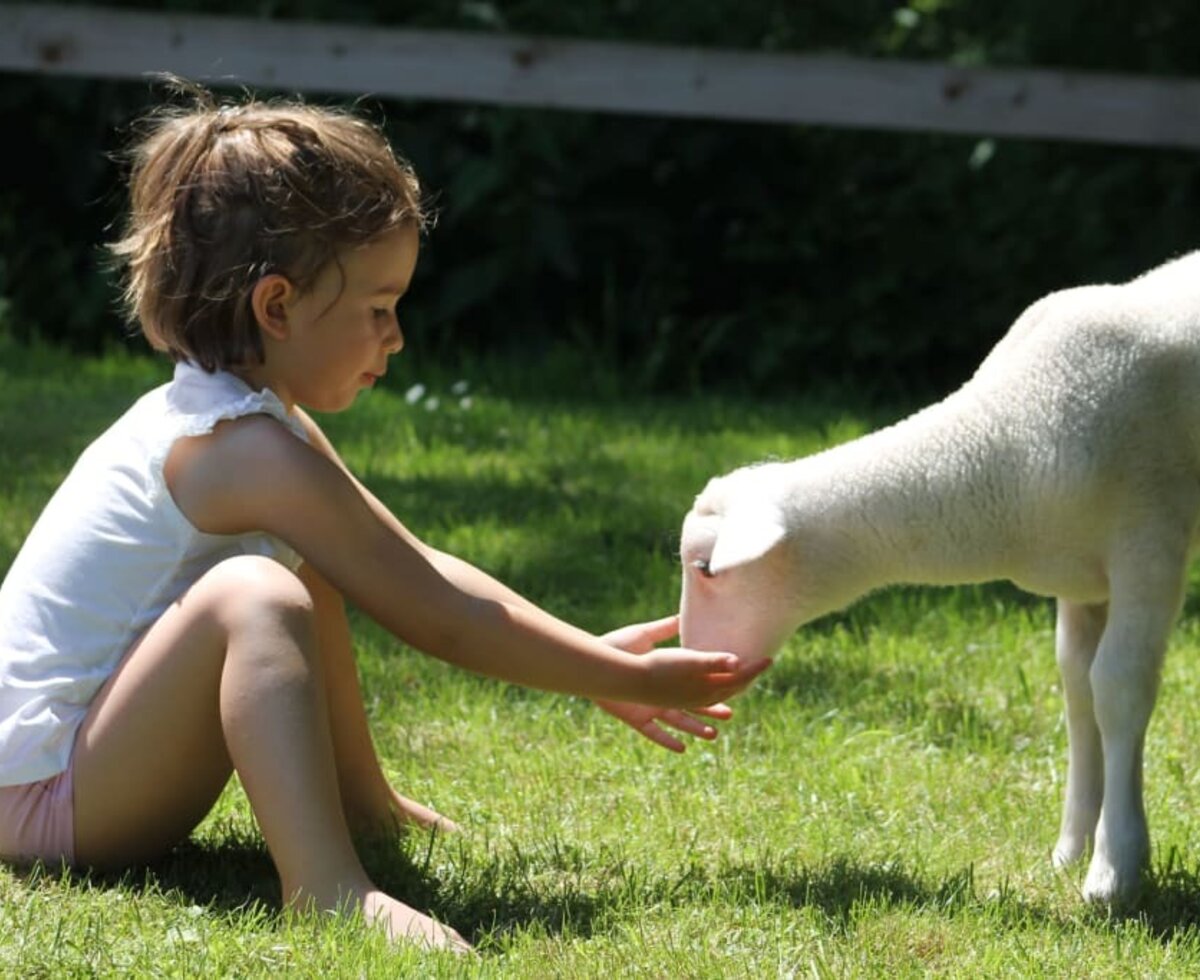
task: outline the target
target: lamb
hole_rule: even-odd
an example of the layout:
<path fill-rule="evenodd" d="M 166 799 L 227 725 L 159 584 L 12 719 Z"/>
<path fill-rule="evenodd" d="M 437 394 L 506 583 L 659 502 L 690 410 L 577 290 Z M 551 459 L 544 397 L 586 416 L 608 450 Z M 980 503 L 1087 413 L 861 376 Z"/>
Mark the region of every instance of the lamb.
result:
<path fill-rule="evenodd" d="M 1149 857 L 1149 837 L 1142 798 L 1142 752 L 1168 637 L 1182 606 L 1188 563 L 1197 545 L 1200 510 L 1200 256 L 1197 250 L 1126 283 L 1084 286 L 1052 293 L 1026 309 L 965 385 L 951 395 L 888 428 L 800 460 L 750 465 L 709 481 L 682 524 L 681 640 L 687 647 L 732 651 L 747 659 L 771 655 L 799 625 L 839 609 L 871 590 L 893 583 L 952 584 L 1008 579 L 1029 592 L 1056 598 L 1056 656 L 1063 683 L 1069 747 L 1066 792 L 1053 863 L 1063 867 L 1093 849 L 1083 888 L 1084 899 L 1110 903 L 1133 895 Z"/>

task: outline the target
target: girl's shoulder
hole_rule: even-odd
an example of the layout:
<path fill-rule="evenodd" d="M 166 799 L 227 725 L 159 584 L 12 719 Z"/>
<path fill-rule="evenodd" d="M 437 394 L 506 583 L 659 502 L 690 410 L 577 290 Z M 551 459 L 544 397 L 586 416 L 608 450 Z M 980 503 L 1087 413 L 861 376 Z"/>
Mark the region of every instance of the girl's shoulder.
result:
<path fill-rule="evenodd" d="M 250 412 L 217 420 L 208 430 L 176 440 L 164 462 L 163 479 L 175 503 L 195 528 L 206 533 L 231 534 L 265 530 L 261 517 L 277 504 L 281 481 L 286 483 L 298 457 L 313 455 L 309 444 L 270 412 Z"/>
<path fill-rule="evenodd" d="M 164 462 L 162 476 L 175 503 L 194 527 L 207 533 L 224 534 L 270 530 L 275 520 L 285 518 L 288 507 L 311 509 L 314 496 L 330 502 L 354 484 L 352 478 L 315 422 L 298 407 L 289 413 L 272 393 L 266 392 L 265 397 L 238 401 L 237 410 L 206 416 L 208 424 L 174 442 Z"/>
<path fill-rule="evenodd" d="M 164 482 L 176 504 L 195 528 L 211 533 L 237 533 L 240 529 L 261 530 L 261 514 L 278 503 L 280 483 L 315 454 L 327 455 L 327 441 L 309 417 L 298 409 L 289 411 L 271 389 L 255 390 L 235 375 L 225 372 L 207 373 L 189 364 L 180 364 L 165 394 L 165 413 L 174 417 L 174 435 L 161 469 Z"/>

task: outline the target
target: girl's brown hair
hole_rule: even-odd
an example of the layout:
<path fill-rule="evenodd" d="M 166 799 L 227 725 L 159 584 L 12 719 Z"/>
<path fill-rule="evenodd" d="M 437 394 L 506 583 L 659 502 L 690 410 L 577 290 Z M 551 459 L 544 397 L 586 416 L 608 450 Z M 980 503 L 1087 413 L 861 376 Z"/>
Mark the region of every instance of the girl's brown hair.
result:
<path fill-rule="evenodd" d="M 343 110 L 288 102 L 261 102 L 254 99 L 220 106 L 206 90 L 175 79 L 174 88 L 190 96 L 192 105 L 160 109 L 145 119 L 146 133 L 133 149 L 129 217 L 123 236 L 110 247 L 125 272 L 124 301 L 152 346 L 179 360 L 189 360 L 208 371 L 263 362 L 263 344 L 249 303 L 253 286 L 265 274 L 279 272 L 304 290 L 341 249 L 364 244 L 408 222 L 423 230 L 430 219 L 412 166 L 396 156 L 379 128 Z"/>

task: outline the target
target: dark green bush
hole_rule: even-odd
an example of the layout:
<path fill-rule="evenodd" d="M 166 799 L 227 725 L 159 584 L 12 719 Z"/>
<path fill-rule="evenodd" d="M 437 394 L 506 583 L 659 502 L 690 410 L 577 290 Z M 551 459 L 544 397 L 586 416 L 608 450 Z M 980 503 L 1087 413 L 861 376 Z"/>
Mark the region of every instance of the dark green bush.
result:
<path fill-rule="evenodd" d="M 792 387 L 833 379 L 922 392 L 959 381 L 1021 309 L 1045 291 L 1083 281 L 1125 278 L 1200 243 L 1200 160 L 1184 151 L 649 118 L 455 105 L 367 102 L 364 107 L 379 118 L 437 195 L 442 218 L 426 247 L 405 319 L 412 352 L 442 359 L 462 350 L 541 356 L 563 344 L 623 370 L 632 384 Z M 705 0 L 683 5 L 643 2 L 381 3 L 301 0 L 257 5 L 258 16 L 359 21 L 777 50 L 817 50 L 1001 64 L 1196 75 L 1200 9 L 1192 0 L 1108 4 L 1101 15 L 1081 0 L 1047 4 L 1026 0 L 914 0 L 909 4 Z M 90 350 L 123 336 L 101 247 L 122 204 L 119 168 L 111 161 L 130 119 L 158 96 L 151 85 L 0 75 L 0 119 L 21 148 L 7 154 L 0 194 L 0 288 L 15 328 Z M 247 13 L 244 3 L 203 4 L 204 10 Z M 198 10 L 197 1 L 158 5 Z"/>

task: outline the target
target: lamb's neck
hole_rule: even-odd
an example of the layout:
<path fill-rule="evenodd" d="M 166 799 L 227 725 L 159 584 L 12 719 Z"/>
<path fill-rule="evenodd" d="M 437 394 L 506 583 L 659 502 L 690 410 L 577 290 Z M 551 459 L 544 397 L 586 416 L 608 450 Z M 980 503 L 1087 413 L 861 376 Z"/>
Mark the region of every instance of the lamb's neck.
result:
<path fill-rule="evenodd" d="M 844 565 L 844 574 L 862 591 L 897 582 L 940 584 L 982 581 L 998 577 L 998 566 L 1017 517 L 1015 473 L 1019 467 L 1004 465 L 992 435 L 957 403 L 938 404 L 891 427 L 792 464 L 789 498 L 795 509 L 792 526 L 801 530 L 797 547 L 820 547 L 822 564 Z"/>

